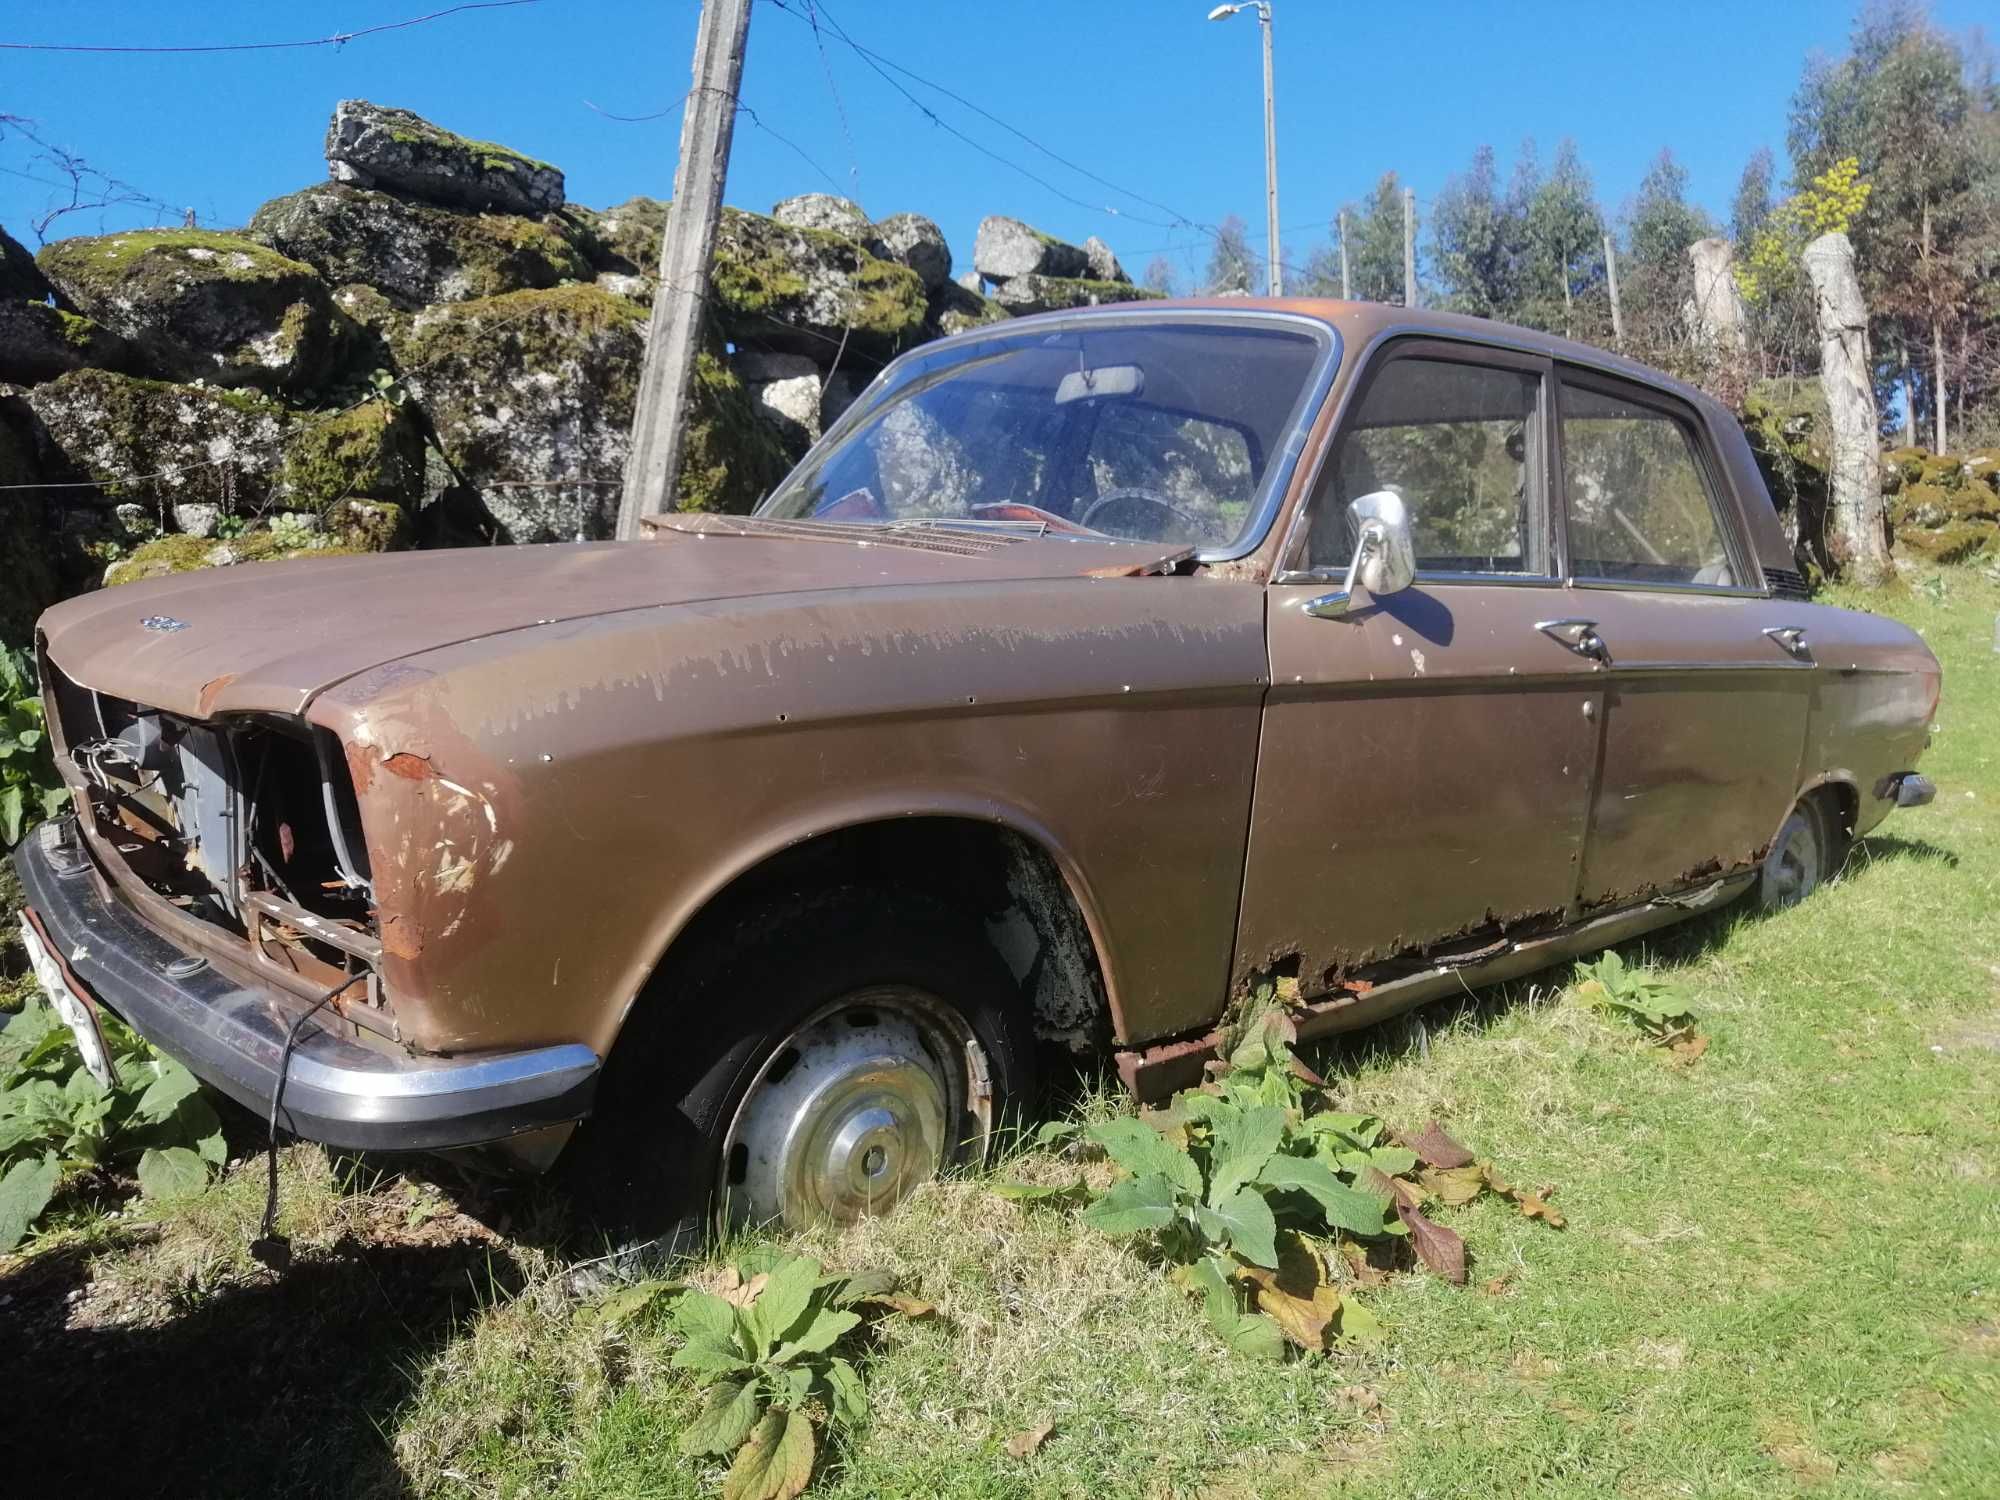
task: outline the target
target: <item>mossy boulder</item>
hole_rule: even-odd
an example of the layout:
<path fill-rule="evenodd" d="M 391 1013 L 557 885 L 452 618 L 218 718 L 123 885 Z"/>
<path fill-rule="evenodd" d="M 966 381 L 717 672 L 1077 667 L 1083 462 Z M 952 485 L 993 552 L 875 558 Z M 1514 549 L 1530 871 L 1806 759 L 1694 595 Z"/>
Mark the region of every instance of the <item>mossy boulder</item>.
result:
<path fill-rule="evenodd" d="M 376 550 L 326 533 L 302 537 L 280 530 L 258 529 L 222 541 L 182 534 L 163 536 L 143 544 L 105 569 L 104 585 L 112 586 L 210 568 L 309 557 L 344 555 Z"/>
<path fill-rule="evenodd" d="M 1934 454 L 1920 448 L 1898 447 L 1885 455 L 1884 469 L 1889 515 L 1896 547 L 1936 563 L 1958 561 L 2000 549 L 2000 477 L 1994 461 L 1999 455 L 1988 449 L 1966 455 Z"/>
<path fill-rule="evenodd" d="M 928 307 L 927 328 L 936 336 L 947 336 L 1007 319 L 1013 315 L 997 302 L 956 282 L 947 281 L 930 296 Z"/>
<path fill-rule="evenodd" d="M 558 218 L 455 211 L 390 193 L 327 182 L 265 203 L 253 217 L 246 233 L 256 241 L 315 268 L 330 284 L 367 284 L 404 309 L 592 279 L 593 270 Z"/>
<path fill-rule="evenodd" d="M 646 310 L 591 285 L 575 285 L 440 305 L 419 314 L 397 338 L 394 347 L 411 393 L 427 416 L 444 456 L 464 482 L 474 488 L 513 541 L 548 541 L 607 536 L 615 520 L 644 353 Z"/>
<path fill-rule="evenodd" d="M 974 267 L 985 279 L 997 283 L 1021 276 L 1041 276 L 1071 279 L 1090 275 L 1090 257 L 1083 248 L 1060 241 L 1019 220 L 995 214 L 980 221 L 975 242 Z"/>
<path fill-rule="evenodd" d="M 1741 422 L 1776 508 L 1806 519 L 1821 514 L 1828 497 L 1831 460 L 1831 415 L 1819 380 L 1774 379 L 1757 382 L 1745 395 Z"/>
<path fill-rule="evenodd" d="M 245 514 L 263 509 L 274 497 L 290 416 L 282 406 L 252 393 L 176 384 L 97 370 L 80 370 L 32 388 L 25 397 L 53 451 L 74 475 L 97 483 L 96 500 L 141 502 L 164 516 L 175 504 L 215 504 L 222 514 Z"/>
<path fill-rule="evenodd" d="M 34 254 L 0 227 L 0 301 L 47 300 L 53 293 L 53 289 L 37 265 Z"/>
<path fill-rule="evenodd" d="M 572 206 L 568 211 L 590 234 L 585 246 L 597 271 L 621 274 L 656 275 L 669 205 L 666 201 L 641 195 L 609 209 L 595 211 Z"/>
<path fill-rule="evenodd" d="M 828 231 L 867 244 L 870 232 L 870 221 L 865 211 L 854 200 L 831 194 L 811 192 L 786 198 L 773 205 L 770 217 L 788 226 Z"/>
<path fill-rule="evenodd" d="M 414 504 L 421 496 L 424 467 L 424 444 L 413 410 L 405 404 L 376 399 L 340 412 L 303 415 L 286 441 L 278 479 L 278 493 L 286 509 L 323 516 L 351 496 L 401 504 Z"/>
<path fill-rule="evenodd" d="M 849 353 L 880 360 L 921 339 L 927 308 L 922 279 L 908 268 L 877 258 L 856 241 L 833 232 L 783 224 L 775 219 L 724 208 L 710 275 L 726 336 L 751 347 L 802 353 L 827 361 L 843 344 Z"/>
<path fill-rule="evenodd" d="M 934 221 L 920 214 L 905 212 L 891 215 L 878 222 L 868 231 L 867 244 L 873 253 L 907 267 L 918 274 L 928 294 L 934 295 L 951 281 L 952 254 L 941 229 Z"/>
<path fill-rule="evenodd" d="M 90 367 L 116 368 L 125 364 L 129 355 L 124 341 L 89 318 L 62 309 L 44 300 L 0 298 L 0 379 L 32 383 L 47 380 L 75 369 Z"/>
<path fill-rule="evenodd" d="M 565 206 L 564 179 L 560 169 L 503 146 L 459 136 L 410 111 L 376 105 L 364 100 L 342 100 L 336 105 L 324 143 L 331 178 L 359 187 L 386 186 L 438 204 L 530 215 L 554 212 Z"/>
<path fill-rule="evenodd" d="M 1023 314 L 1158 299 L 1161 294 L 1125 282 L 1103 281 L 1087 278 L 1024 274 L 1010 277 L 996 286 L 991 300 L 1010 313 Z"/>
<path fill-rule="evenodd" d="M 309 389 L 327 373 L 336 347 L 328 293 L 311 267 L 243 236 L 196 230 L 152 230 L 123 234 L 66 239 L 45 247 L 37 260 L 42 270 L 75 307 L 130 343 L 150 373 L 170 378 L 294 393 Z"/>
<path fill-rule="evenodd" d="M 0 491 L 0 645 L 21 647 L 30 643 L 35 618 L 62 596 L 57 550 L 61 515 L 50 513 L 62 492 Z M 28 435 L 8 416 L 13 397 L 0 402 L 0 486 L 37 484 L 44 478 Z"/>
<path fill-rule="evenodd" d="M 795 460 L 782 435 L 766 417 L 753 394 L 713 347 L 697 354 L 689 423 L 676 496 L 680 510 L 747 513 L 786 475 Z"/>

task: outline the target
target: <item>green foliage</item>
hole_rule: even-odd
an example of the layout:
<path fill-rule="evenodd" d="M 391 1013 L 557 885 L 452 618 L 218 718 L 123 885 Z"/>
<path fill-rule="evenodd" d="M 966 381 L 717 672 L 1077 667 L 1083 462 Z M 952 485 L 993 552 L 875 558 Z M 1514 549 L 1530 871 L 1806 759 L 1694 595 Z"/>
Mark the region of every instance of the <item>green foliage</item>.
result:
<path fill-rule="evenodd" d="M 1204 294 L 1252 293 L 1256 259 L 1249 247 L 1246 224 L 1234 214 L 1225 217 L 1215 234 L 1209 262 L 1203 284 Z"/>
<path fill-rule="evenodd" d="M 57 814 L 70 795 L 57 776 L 32 663 L 27 653 L 0 646 L 0 851 L 14 846 L 33 825 Z"/>
<path fill-rule="evenodd" d="M 1647 971 L 1628 968 L 1617 951 L 1607 951 L 1593 962 L 1576 965 L 1574 999 L 1600 1014 L 1629 1021 L 1651 1042 L 1672 1049 L 1676 1055 L 1690 1061 L 1706 1050 L 1706 1039 L 1696 1032 L 1693 1011 L 1678 986 Z"/>
<path fill-rule="evenodd" d="M 226 1158 L 221 1123 L 192 1074 L 181 1063 L 161 1056 L 114 1017 L 99 1012 L 100 1025 L 117 1080 L 107 1089 L 91 1075 L 68 1029 L 52 1007 L 37 998 L 22 1009 L 0 1033 L 0 1254 L 15 1249 L 67 1177 L 114 1167 L 132 1167 L 147 1198 L 177 1197 L 203 1188 Z"/>
<path fill-rule="evenodd" d="M 867 1414 L 865 1391 L 857 1368 L 835 1348 L 859 1328 L 867 1311 L 886 1308 L 922 1316 L 929 1306 L 895 1294 L 893 1279 L 880 1274 L 824 1274 L 818 1262 L 804 1257 L 767 1254 L 739 1259 L 718 1291 L 683 1290 L 672 1318 L 684 1342 L 671 1361 L 708 1390 L 702 1413 L 681 1433 L 681 1450 L 696 1456 L 736 1456 L 722 1489 L 724 1500 L 784 1500 L 799 1493 L 810 1479 L 815 1455 L 813 1421 L 824 1415 L 840 1426 L 858 1424 Z"/>
<path fill-rule="evenodd" d="M 1225 1042 L 1211 1082 L 1178 1094 L 1169 1107 L 1141 1119 L 1123 1117 L 1090 1128 L 1086 1135 L 1127 1175 L 1083 1210 L 1082 1221 L 1109 1236 L 1145 1238 L 1183 1288 L 1199 1298 L 1212 1326 L 1228 1349 L 1260 1358 L 1278 1358 L 1289 1344 L 1311 1352 L 1371 1340 L 1380 1330 L 1372 1314 L 1344 1289 L 1336 1267 L 1368 1267 L 1370 1255 L 1404 1240 L 1427 1267 L 1457 1284 L 1465 1280 L 1465 1251 L 1460 1237 L 1421 1212 L 1427 1200 L 1456 1206 L 1489 1189 L 1516 1199 L 1525 1213 L 1559 1226 L 1562 1221 L 1539 1195 L 1518 1193 L 1434 1124 L 1406 1140 L 1396 1138 L 1378 1118 L 1334 1109 L 1325 1088 L 1292 1054 L 1297 1032 L 1274 986 L 1262 986 Z M 1037 1202 L 1065 1190 L 1014 1188 L 1007 1196 Z"/>

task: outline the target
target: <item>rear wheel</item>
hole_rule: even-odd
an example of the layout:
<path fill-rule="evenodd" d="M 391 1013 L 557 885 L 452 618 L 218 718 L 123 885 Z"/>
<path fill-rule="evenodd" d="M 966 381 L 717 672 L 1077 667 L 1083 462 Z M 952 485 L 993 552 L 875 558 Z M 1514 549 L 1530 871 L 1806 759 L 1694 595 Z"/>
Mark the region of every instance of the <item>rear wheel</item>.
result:
<path fill-rule="evenodd" d="M 669 1251 L 694 1250 L 717 1226 L 774 1223 L 795 1227 L 885 1211 L 944 1169 L 984 1159 L 996 1128 L 1032 1093 L 1033 1049 L 1019 992 L 976 923 L 929 899 L 898 891 L 848 888 L 783 903 L 738 926 L 731 940 L 666 973 L 636 1011 L 608 1066 L 597 1112 L 577 1142 L 579 1175 L 594 1211 L 628 1243 L 652 1242 Z"/>
<path fill-rule="evenodd" d="M 1764 860 L 1759 880 L 1759 904 L 1766 910 L 1778 910 L 1793 906 L 1806 898 L 1835 871 L 1838 832 L 1817 800 L 1809 797 L 1797 805 L 1780 830 Z"/>

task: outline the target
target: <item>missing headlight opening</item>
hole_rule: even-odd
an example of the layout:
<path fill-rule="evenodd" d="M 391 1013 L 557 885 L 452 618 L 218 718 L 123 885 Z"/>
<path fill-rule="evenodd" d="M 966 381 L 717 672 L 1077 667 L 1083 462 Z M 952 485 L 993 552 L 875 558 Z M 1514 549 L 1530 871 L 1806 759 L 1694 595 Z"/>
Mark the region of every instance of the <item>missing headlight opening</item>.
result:
<path fill-rule="evenodd" d="M 94 830 L 134 878 L 184 914 L 246 940 L 254 957 L 320 987 L 366 977 L 342 1012 L 357 1024 L 394 1036 L 375 972 L 382 950 L 358 808 L 346 763 L 329 733 L 282 715 L 247 715 L 203 723 L 82 688 L 49 664 L 46 669 L 71 762 L 88 785 L 85 798 Z"/>

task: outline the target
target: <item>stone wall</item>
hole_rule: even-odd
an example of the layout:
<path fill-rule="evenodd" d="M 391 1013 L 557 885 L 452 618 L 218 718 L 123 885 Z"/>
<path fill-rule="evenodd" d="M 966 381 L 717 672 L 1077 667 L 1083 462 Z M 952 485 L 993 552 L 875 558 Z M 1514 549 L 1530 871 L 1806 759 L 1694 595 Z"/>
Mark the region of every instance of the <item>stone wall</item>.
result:
<path fill-rule="evenodd" d="M 35 613 L 66 591 L 169 571 L 314 552 L 605 537 L 616 515 L 667 205 L 644 196 L 602 211 L 568 202 L 561 169 L 504 147 L 459 137 L 409 112 L 342 100 L 324 140 L 329 180 L 267 202 L 241 231 L 159 229 L 58 240 L 34 256 L 0 229 L 0 487 L 0 511 L 0 639 L 23 641 Z M 954 282 L 951 250 L 936 223 L 907 211 L 873 221 L 852 201 L 812 193 L 778 203 L 768 215 L 725 209 L 712 269 L 709 343 L 700 360 L 678 502 L 688 509 L 743 511 L 757 503 L 891 356 L 930 339 L 1030 311 L 1143 297 L 1101 241 L 1071 247 L 1012 219 L 982 223 L 970 274 Z"/>

